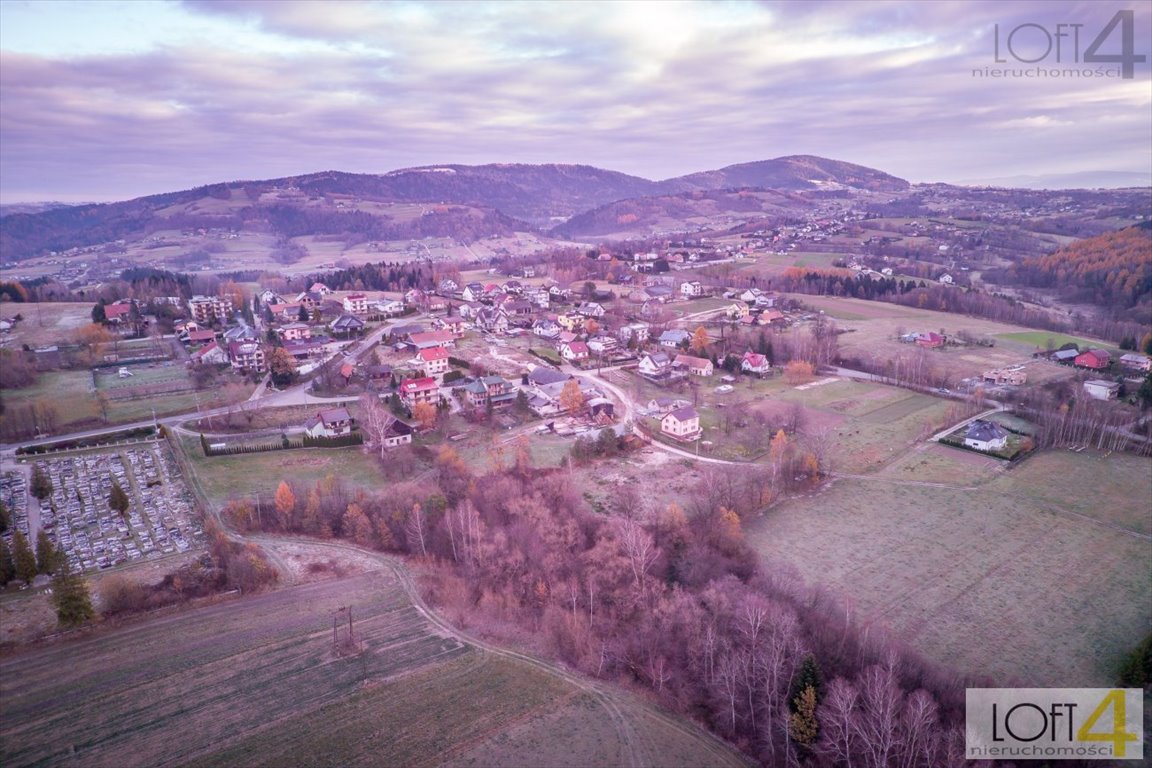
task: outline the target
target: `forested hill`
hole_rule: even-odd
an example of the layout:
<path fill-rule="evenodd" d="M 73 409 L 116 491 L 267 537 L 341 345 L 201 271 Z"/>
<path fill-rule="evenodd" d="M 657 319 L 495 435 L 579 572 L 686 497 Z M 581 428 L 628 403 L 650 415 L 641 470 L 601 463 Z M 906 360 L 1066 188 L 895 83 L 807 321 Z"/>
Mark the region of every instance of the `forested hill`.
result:
<path fill-rule="evenodd" d="M 1130 318 L 1147 323 L 1152 312 L 1152 223 L 1145 222 L 1139 225 L 1078 241 L 1049 254 L 1026 258 L 1006 271 L 1005 280 L 1035 287 L 1056 289 L 1067 301 L 1086 302 L 1138 314 Z"/>

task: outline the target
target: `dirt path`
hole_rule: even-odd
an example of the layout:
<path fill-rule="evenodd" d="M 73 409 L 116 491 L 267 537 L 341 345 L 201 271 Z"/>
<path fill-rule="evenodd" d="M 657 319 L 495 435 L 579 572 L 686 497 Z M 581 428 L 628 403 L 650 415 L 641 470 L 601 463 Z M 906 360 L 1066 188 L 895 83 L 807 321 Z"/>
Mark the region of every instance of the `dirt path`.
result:
<path fill-rule="evenodd" d="M 389 570 L 401 585 L 416 611 L 440 631 L 463 643 L 499 657 L 516 660 L 557 676 L 593 698 L 603 709 L 613 724 L 627 759 L 628 768 L 658 768 L 663 762 L 660 755 L 645 749 L 632 724 L 619 705 L 613 691 L 604 684 L 598 683 L 558 665 L 531 655 L 511 650 L 489 643 L 459 629 L 432 610 L 423 599 L 405 563 L 398 558 L 340 542 L 262 535 L 252 535 L 247 538 L 259 544 L 280 563 L 285 563 L 284 549 L 304 545 L 317 550 L 355 556 L 359 561 L 372 560 L 379 568 Z M 671 727 L 702 742 L 715 754 L 729 763 L 734 756 L 747 765 L 748 760 L 739 752 L 703 729 L 692 728 L 663 713 L 653 711 L 648 713 Z"/>

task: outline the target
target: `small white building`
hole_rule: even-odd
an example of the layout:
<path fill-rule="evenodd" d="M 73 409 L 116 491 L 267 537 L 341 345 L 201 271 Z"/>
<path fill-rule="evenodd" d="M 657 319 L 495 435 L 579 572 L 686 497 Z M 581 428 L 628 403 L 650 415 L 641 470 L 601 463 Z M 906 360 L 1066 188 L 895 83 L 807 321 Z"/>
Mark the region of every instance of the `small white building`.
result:
<path fill-rule="evenodd" d="M 1119 388 L 1119 383 L 1114 381 L 1100 380 L 1088 380 L 1083 383 L 1083 387 L 1086 393 L 1092 398 L 1102 400 L 1110 400 L 1114 399 L 1118 396 Z"/>
<path fill-rule="evenodd" d="M 700 437 L 700 428 L 699 415 L 691 405 L 668 412 L 661 420 L 661 433 L 682 441 L 692 441 Z"/>

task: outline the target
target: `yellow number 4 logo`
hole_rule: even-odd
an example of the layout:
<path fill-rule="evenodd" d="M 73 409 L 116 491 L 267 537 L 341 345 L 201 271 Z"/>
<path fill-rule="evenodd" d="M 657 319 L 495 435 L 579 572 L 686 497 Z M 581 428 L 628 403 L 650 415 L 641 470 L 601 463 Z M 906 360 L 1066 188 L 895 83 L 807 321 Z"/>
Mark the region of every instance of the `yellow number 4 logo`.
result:
<path fill-rule="evenodd" d="M 1105 696 L 1101 702 L 1077 731 L 1077 740 L 1088 742 L 1113 742 L 1113 757 L 1125 758 L 1127 741 L 1138 741 L 1138 736 L 1127 731 L 1126 702 L 1123 690 L 1113 690 Z M 1110 707 L 1112 711 L 1112 732 L 1096 732 L 1092 730 L 1100 718 Z"/>

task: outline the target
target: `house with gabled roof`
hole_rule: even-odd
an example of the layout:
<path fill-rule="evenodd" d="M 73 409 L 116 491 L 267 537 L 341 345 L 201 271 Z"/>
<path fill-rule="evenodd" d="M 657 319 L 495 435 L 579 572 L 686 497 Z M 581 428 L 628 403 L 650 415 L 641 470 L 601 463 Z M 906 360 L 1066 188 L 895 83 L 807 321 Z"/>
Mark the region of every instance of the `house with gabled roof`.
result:
<path fill-rule="evenodd" d="M 352 315 L 344 314 L 333 320 L 329 325 L 329 327 L 334 335 L 340 338 L 346 338 L 361 333 L 365 327 L 365 322 Z"/>
<path fill-rule="evenodd" d="M 712 376 L 714 372 L 714 367 L 711 360 L 684 354 L 678 354 L 673 363 L 673 369 L 683 369 L 689 375 L 705 377 Z"/>
<path fill-rule="evenodd" d="M 353 293 L 344 297 L 342 304 L 344 311 L 356 315 L 363 315 L 368 313 L 369 306 L 367 296 L 362 293 Z"/>
<path fill-rule="evenodd" d="M 1119 361 L 1121 366 L 1126 370 L 1138 372 L 1147 372 L 1152 370 L 1152 358 L 1146 355 L 1135 353 L 1126 353 L 1120 357 Z"/>
<path fill-rule="evenodd" d="M 589 349 L 586 343 L 581 341 L 573 341 L 560 345 L 559 352 L 564 359 L 571 362 L 587 359 L 590 353 Z"/>
<path fill-rule="evenodd" d="M 189 356 L 194 364 L 215 365 L 225 365 L 229 363 L 229 358 L 227 352 L 214 341 L 210 341 L 198 350 Z"/>
<path fill-rule="evenodd" d="M 696 440 L 701 433 L 699 414 L 691 405 L 668 412 L 661 420 L 661 432 L 677 440 L 687 442 Z"/>
<path fill-rule="evenodd" d="M 1097 370 L 1102 370 L 1108 368 L 1111 362 L 1111 358 L 1110 353 L 1105 350 L 1096 348 L 1091 348 L 1077 356 L 1074 361 L 1075 366 Z"/>
<path fill-rule="evenodd" d="M 408 335 L 408 343 L 418 350 L 441 346 L 452 350 L 455 346 L 456 337 L 451 331 L 445 330 L 438 330 L 436 331 L 429 331 L 413 332 Z"/>
<path fill-rule="evenodd" d="M 766 355 L 755 353 L 751 351 L 747 351 L 743 356 L 741 360 L 741 371 L 747 373 L 763 376 L 771 373 L 771 365 Z"/>
<path fill-rule="evenodd" d="M 411 361 L 411 365 L 422 372 L 424 377 L 441 377 L 450 369 L 449 352 L 442 345 L 419 350 L 415 358 Z"/>
<path fill-rule="evenodd" d="M 351 433 L 352 419 L 346 408 L 340 407 L 321 411 L 305 423 L 305 432 L 312 437 L 336 437 Z"/>
<path fill-rule="evenodd" d="M 675 348 L 681 344 L 690 340 L 691 334 L 687 331 L 683 329 L 670 329 L 663 332 L 659 338 L 659 345 L 668 348 Z"/>
<path fill-rule="evenodd" d="M 639 364 L 638 369 L 639 374 L 649 379 L 658 380 L 668 377 L 672 372 L 672 360 L 668 354 L 661 352 L 644 355 Z"/>

